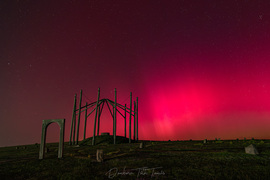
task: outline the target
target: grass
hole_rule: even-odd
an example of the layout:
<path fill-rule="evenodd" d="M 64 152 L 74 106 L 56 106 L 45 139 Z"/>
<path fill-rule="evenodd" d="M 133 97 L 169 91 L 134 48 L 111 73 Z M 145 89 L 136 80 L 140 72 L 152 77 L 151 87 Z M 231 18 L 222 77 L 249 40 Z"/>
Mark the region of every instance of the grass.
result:
<path fill-rule="evenodd" d="M 39 144 L 30 145 L 13 147 L 4 147 L 0 148 L 0 178 L 3 179 L 109 179 L 110 174 L 112 179 L 270 179 L 270 140 L 233 140 L 209 141 L 205 144 L 201 141 L 184 141 L 158 142 L 144 141 L 146 147 L 139 149 L 139 142 L 127 143 L 127 139 L 121 137 L 117 139 L 119 144 L 113 145 L 113 141 L 112 136 L 96 137 L 96 146 L 91 145 L 91 138 L 80 142 L 80 147 L 70 146 L 66 142 L 62 160 L 57 158 L 57 153 L 58 143 L 53 143 L 47 144 L 49 151 L 43 160 L 38 160 Z M 245 153 L 244 148 L 250 144 L 255 144 L 260 152 L 260 155 L 251 155 Z M 104 162 L 99 164 L 96 160 L 96 153 L 97 149 L 104 149 Z M 115 171 L 118 170 L 118 175 Z"/>

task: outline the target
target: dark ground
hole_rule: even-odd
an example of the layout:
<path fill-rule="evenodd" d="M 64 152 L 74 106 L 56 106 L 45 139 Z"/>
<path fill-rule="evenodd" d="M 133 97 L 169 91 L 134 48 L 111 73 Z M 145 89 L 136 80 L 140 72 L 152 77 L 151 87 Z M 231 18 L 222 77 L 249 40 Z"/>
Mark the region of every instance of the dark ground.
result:
<path fill-rule="evenodd" d="M 57 151 L 58 143 L 46 144 L 50 151 L 45 154 L 45 159 L 38 160 L 39 144 L 21 146 L 0 148 L 0 179 L 90 179 L 174 179 L 270 179 L 270 140 L 242 140 L 210 141 L 206 144 L 201 141 L 180 141 L 164 142 L 144 141 L 145 145 L 143 149 L 138 148 L 140 143 L 120 143 L 126 141 L 124 138 L 120 139 L 117 145 L 110 144 L 112 141 L 112 137 L 102 137 L 97 137 L 97 145 L 91 147 L 91 139 L 81 142 L 79 147 L 70 146 L 66 143 L 62 160 L 57 158 Z M 250 144 L 256 145 L 260 153 L 259 155 L 254 155 L 246 154 L 244 148 Z M 96 149 L 104 149 L 104 162 L 99 164 L 96 160 Z"/>

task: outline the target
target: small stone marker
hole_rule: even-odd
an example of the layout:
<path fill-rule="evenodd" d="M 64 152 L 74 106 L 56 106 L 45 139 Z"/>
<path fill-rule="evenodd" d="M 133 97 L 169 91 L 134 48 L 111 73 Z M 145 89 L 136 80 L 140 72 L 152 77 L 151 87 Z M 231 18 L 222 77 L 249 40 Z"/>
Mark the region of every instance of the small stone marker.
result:
<path fill-rule="evenodd" d="M 96 153 L 97 162 L 103 162 L 104 158 L 104 155 L 103 150 L 99 149 L 97 149 L 97 155 Z"/>
<path fill-rule="evenodd" d="M 46 147 L 45 149 L 45 153 L 48 153 L 49 152 L 49 148 Z"/>
<path fill-rule="evenodd" d="M 141 142 L 139 147 L 140 149 L 144 148 L 144 144 L 145 143 Z"/>
<path fill-rule="evenodd" d="M 257 148 L 252 144 L 246 147 L 245 148 L 245 153 L 250 154 L 256 155 L 259 154 Z"/>
<path fill-rule="evenodd" d="M 207 139 L 204 139 L 204 144 L 206 144 L 207 143 Z"/>
<path fill-rule="evenodd" d="M 26 149 L 26 146 L 23 146 L 23 149 Z"/>
<path fill-rule="evenodd" d="M 16 149 L 19 149 L 19 147 L 16 147 Z"/>

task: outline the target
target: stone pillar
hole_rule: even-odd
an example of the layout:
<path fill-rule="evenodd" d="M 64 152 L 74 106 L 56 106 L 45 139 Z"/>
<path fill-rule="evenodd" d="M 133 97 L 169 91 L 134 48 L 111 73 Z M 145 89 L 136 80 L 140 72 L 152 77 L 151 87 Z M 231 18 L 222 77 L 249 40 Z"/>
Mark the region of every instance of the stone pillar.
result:
<path fill-rule="evenodd" d="M 103 162 L 104 160 L 104 154 L 103 150 L 99 149 L 97 149 L 96 158 L 97 158 L 97 162 Z"/>
<path fill-rule="evenodd" d="M 139 147 L 140 149 L 144 148 L 144 144 L 145 143 L 141 142 Z"/>

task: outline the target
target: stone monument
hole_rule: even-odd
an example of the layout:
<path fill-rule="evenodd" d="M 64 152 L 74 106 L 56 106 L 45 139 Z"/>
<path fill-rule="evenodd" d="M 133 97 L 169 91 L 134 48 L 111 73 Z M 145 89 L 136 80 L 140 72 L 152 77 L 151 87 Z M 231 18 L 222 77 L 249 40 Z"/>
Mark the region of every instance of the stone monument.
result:
<path fill-rule="evenodd" d="M 97 162 L 103 162 L 104 160 L 104 155 L 103 150 L 99 149 L 97 149 L 96 158 L 97 158 Z"/>
<path fill-rule="evenodd" d="M 251 154 L 255 155 L 259 154 L 257 148 L 252 144 L 250 145 L 246 147 L 245 146 L 245 151 L 247 154 Z"/>

